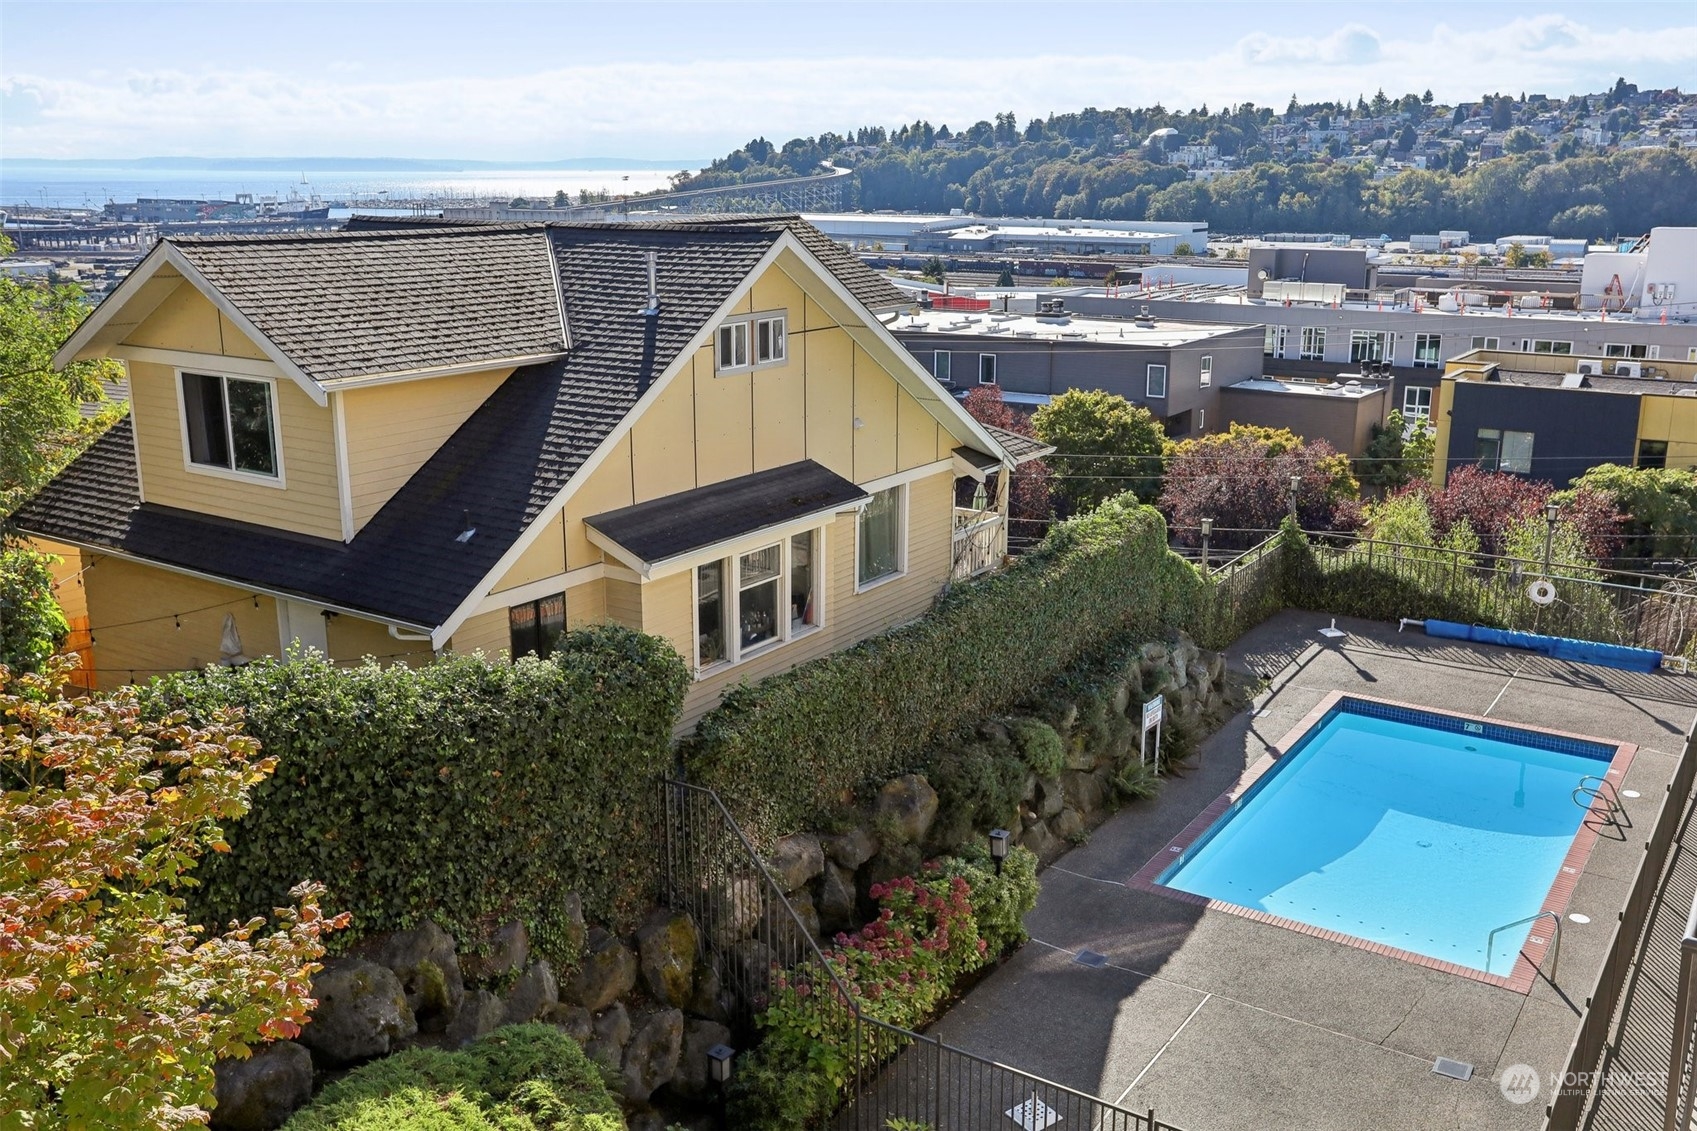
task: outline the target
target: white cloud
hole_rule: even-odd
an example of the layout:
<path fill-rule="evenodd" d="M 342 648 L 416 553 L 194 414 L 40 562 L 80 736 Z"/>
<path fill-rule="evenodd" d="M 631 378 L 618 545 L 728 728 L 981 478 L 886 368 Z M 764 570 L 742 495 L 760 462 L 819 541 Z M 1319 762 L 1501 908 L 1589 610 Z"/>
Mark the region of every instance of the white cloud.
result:
<path fill-rule="evenodd" d="M 1293 91 L 1303 98 L 1350 98 L 1382 88 L 1393 95 L 1431 88 L 1441 102 L 1473 98 L 1490 89 L 1556 94 L 1606 89 L 1618 74 L 1646 86 L 1676 85 L 1697 67 L 1697 27 L 1663 29 L 1655 34 L 1583 25 L 1560 16 L 1539 16 L 1486 28 L 1437 25 L 1417 38 L 1395 38 L 1358 23 L 1310 39 L 1250 35 L 1208 54 L 1175 52 L 1168 46 L 1000 59 L 973 57 L 940 46 L 936 57 L 791 58 L 762 61 L 708 59 L 684 63 L 594 63 L 494 77 L 434 76 L 384 84 L 345 67 L 295 74 L 225 67 L 147 68 L 74 76 L 31 74 L 16 65 L 0 83 L 0 150 L 15 156 L 63 157 L 340 155 L 541 159 L 571 156 L 682 157 L 720 152 L 759 133 L 773 140 L 876 123 L 891 125 L 920 117 L 959 128 L 1008 108 L 1025 118 L 1090 106 L 1218 106 L 1244 101 L 1281 106 Z"/>

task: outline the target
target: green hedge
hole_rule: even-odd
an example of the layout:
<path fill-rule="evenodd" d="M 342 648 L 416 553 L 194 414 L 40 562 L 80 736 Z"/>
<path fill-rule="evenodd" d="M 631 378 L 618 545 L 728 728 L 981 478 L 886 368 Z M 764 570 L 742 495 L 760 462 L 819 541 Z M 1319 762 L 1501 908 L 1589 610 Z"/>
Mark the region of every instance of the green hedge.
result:
<path fill-rule="evenodd" d="M 461 1051 L 415 1048 L 368 1064 L 333 1082 L 286 1124 L 286 1131 L 623 1131 L 627 1124 L 599 1072 L 572 1038 L 552 1026 L 536 1024 L 500 1028 Z"/>
<path fill-rule="evenodd" d="M 955 588 L 933 611 L 910 625 L 733 692 L 702 721 L 684 756 L 692 779 L 715 789 L 758 829 L 769 834 L 808 826 L 868 785 L 919 765 L 921 758 L 956 732 L 1023 699 L 1083 656 L 1130 632 L 1149 638 L 1195 621 L 1207 587 L 1195 569 L 1167 549 L 1165 524 L 1157 512 L 1123 495 L 1084 515 L 1056 526 L 1041 546 L 1005 571 Z"/>
<path fill-rule="evenodd" d="M 561 897 L 579 892 L 586 916 L 624 924 L 650 899 L 657 872 L 655 846 L 656 781 L 670 766 L 672 729 L 689 678 L 683 662 L 663 640 L 608 626 L 569 634 L 547 662 L 528 657 L 513 664 L 451 655 L 426 666 L 335 668 L 314 653 L 292 661 L 180 674 L 156 681 L 142 693 L 147 710 L 205 713 L 221 705 L 244 708 L 249 730 L 278 761 L 277 773 L 254 790 L 252 811 L 225 829 L 231 851 L 203 861 L 190 909 L 204 923 L 270 912 L 292 885 L 307 877 L 328 884 L 327 907 L 354 912 L 354 929 L 335 936 L 342 946 L 365 933 L 411 926 L 428 915 L 465 944 L 497 921 L 524 918 L 540 951 L 557 960 L 572 960 L 573 937 Z"/>

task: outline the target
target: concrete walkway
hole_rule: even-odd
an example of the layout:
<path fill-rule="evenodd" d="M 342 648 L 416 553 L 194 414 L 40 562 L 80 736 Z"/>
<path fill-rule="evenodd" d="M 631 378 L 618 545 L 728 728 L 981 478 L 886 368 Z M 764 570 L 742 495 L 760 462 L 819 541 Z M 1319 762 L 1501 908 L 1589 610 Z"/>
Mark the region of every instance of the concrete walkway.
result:
<path fill-rule="evenodd" d="M 1034 941 L 978 987 L 931 1030 L 944 1041 L 1194 1131 L 1282 1128 L 1329 1131 L 1453 1128 L 1533 1131 L 1543 1120 L 1543 1103 L 1510 1104 L 1497 1085 L 1503 1068 L 1528 1063 L 1545 1075 L 1563 1067 L 1588 987 L 1595 982 L 1653 810 L 1697 706 L 1697 679 L 1581 668 L 1507 650 L 1433 641 L 1376 624 L 1339 620 L 1350 637 L 1340 645 L 1312 648 L 1328 618 L 1286 612 L 1248 634 L 1227 655 L 1234 668 L 1259 674 L 1281 668 L 1269 689 L 1211 739 L 1156 800 L 1131 804 L 1043 874 L 1040 903 L 1026 921 Z M 1578 883 L 1570 909 L 1591 913 L 1591 924 L 1565 928 L 1556 985 L 1542 980 L 1526 995 L 1294 931 L 1131 889 L 1126 881 L 1334 689 L 1640 744 L 1625 785 L 1643 796 L 1627 803 L 1636 825 L 1623 840 L 1599 839 Z M 1466 1083 L 1432 1073 L 1440 1055 L 1475 1066 Z M 1097 968 L 1074 961 L 1085 948 L 1107 957 Z"/>
<path fill-rule="evenodd" d="M 1592 1097 L 1581 1126 L 1588 1131 L 1658 1131 L 1663 1127 L 1665 1086 L 1676 1015 L 1680 944 L 1697 887 L 1697 836 L 1689 810 L 1675 845 L 1632 972 L 1628 977 L 1616 1020 L 1615 1039 L 1607 1048 L 1600 1069 L 1607 1081 Z"/>

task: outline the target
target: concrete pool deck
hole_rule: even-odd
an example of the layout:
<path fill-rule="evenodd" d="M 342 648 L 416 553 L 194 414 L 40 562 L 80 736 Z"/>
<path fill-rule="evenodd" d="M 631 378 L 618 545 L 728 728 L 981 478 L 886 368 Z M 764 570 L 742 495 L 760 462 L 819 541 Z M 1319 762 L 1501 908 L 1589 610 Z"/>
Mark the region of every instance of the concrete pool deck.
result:
<path fill-rule="evenodd" d="M 1542 1126 L 1545 1098 L 1511 1104 L 1497 1087 L 1504 1068 L 1526 1063 L 1544 1077 L 1561 1070 L 1615 929 L 1615 916 L 1642 856 L 1642 846 L 1697 708 L 1697 677 L 1630 673 L 1559 662 L 1512 650 L 1435 640 L 1375 623 L 1339 620 L 1348 637 L 1313 649 L 1327 617 L 1285 612 L 1244 636 L 1227 654 L 1234 669 L 1276 676 L 1265 693 L 1211 738 L 1155 800 L 1131 804 L 1043 873 L 1040 902 L 1026 921 L 1033 941 L 980 985 L 930 1030 L 946 1042 L 1195 1131 L 1283 1128 L 1347 1131 L 1444 1128 L 1529 1129 Z M 1598 837 L 1576 882 L 1567 911 L 1590 915 L 1589 924 L 1565 921 L 1555 984 L 1540 977 L 1526 994 L 1132 887 L 1127 881 L 1328 695 L 1351 691 L 1463 714 L 1637 744 L 1621 788 L 1641 794 L 1624 802 L 1633 826 Z M 1437 1056 L 1471 1063 L 1474 1076 L 1464 1083 L 1431 1072 Z M 1107 957 L 1094 969 L 1073 961 L 1084 948 Z"/>

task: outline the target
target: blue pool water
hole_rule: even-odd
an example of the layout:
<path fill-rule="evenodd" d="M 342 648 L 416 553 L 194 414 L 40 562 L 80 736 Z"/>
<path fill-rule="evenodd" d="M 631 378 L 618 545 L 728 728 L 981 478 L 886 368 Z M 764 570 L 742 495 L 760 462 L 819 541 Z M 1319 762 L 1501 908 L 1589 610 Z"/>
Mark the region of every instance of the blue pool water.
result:
<path fill-rule="evenodd" d="M 1157 879 L 1170 887 L 1496 974 L 1510 973 L 1531 926 L 1498 933 L 1487 969 L 1487 939 L 1493 928 L 1539 912 L 1585 813 L 1571 796 L 1582 776 L 1605 774 L 1614 747 L 1487 724 L 1474 734 L 1461 719 L 1344 699 Z"/>

